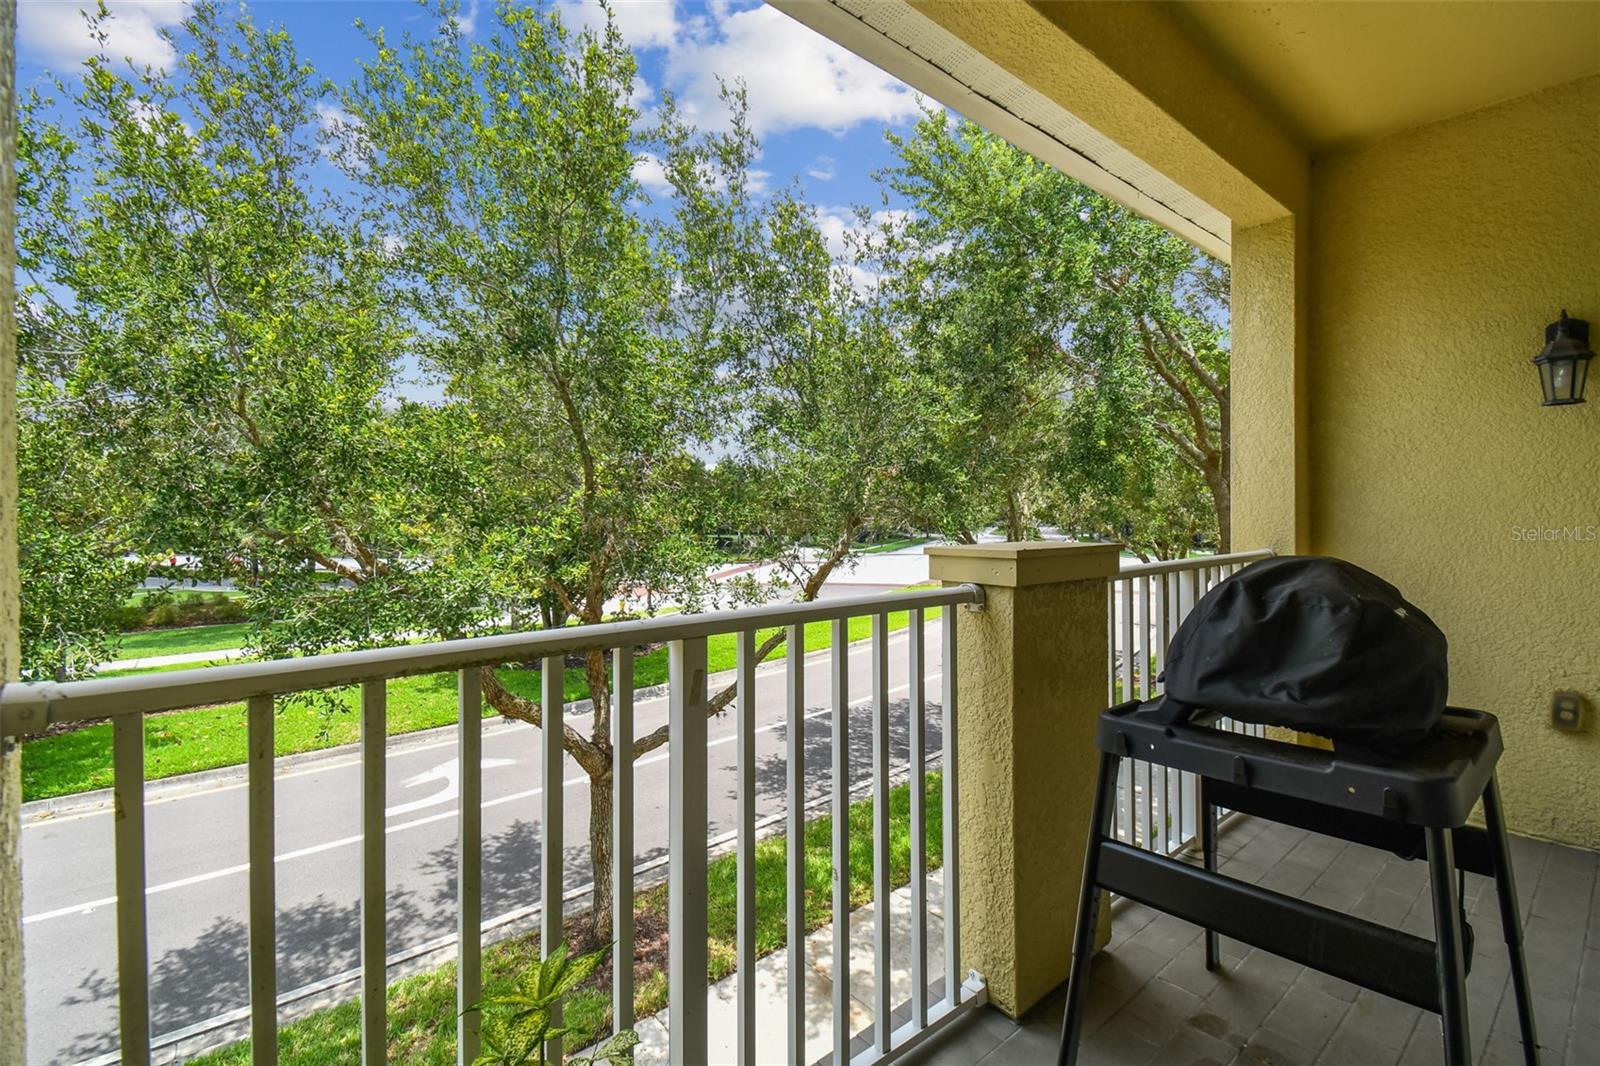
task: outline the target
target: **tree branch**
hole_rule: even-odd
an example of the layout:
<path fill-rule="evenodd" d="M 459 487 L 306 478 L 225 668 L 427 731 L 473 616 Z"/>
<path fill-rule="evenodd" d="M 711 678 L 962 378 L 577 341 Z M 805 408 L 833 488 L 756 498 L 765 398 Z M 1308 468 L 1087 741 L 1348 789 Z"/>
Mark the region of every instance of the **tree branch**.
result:
<path fill-rule="evenodd" d="M 484 697 L 493 709 L 505 717 L 526 722 L 543 729 L 543 708 L 539 702 L 526 699 L 506 689 L 499 679 L 495 667 L 488 666 L 479 668 Z M 564 748 L 591 777 L 610 772 L 609 762 L 601 751 L 572 727 L 562 721 L 562 737 Z"/>
<path fill-rule="evenodd" d="M 860 523 L 852 520 L 849 528 L 836 542 L 829 555 L 808 578 L 801 589 L 800 602 L 813 602 L 831 573 L 848 555 L 849 547 L 860 530 Z M 632 757 L 637 758 L 667 743 L 671 727 L 665 725 L 635 741 Z M 787 628 L 780 628 L 777 632 L 767 637 L 757 647 L 754 660 L 757 665 L 763 662 L 778 648 L 786 643 Z M 732 701 L 737 693 L 737 682 L 724 688 L 707 701 L 707 717 L 719 715 Z"/>

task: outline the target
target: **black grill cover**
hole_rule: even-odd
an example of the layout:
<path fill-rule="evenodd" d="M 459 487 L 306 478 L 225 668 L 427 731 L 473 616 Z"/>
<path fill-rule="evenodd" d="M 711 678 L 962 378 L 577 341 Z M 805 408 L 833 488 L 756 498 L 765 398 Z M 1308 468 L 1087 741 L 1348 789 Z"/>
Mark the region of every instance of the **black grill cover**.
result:
<path fill-rule="evenodd" d="M 1424 739 L 1442 714 L 1447 698 L 1447 642 L 1441 630 L 1394 587 L 1366 570 L 1336 558 L 1291 556 L 1260 561 L 1223 580 L 1200 600 L 1172 640 L 1164 670 L 1165 693 L 1159 713 L 1168 722 L 1182 721 L 1200 710 L 1219 713 L 1240 721 L 1280 726 L 1324 736 L 1338 743 L 1379 750 L 1401 750 Z"/>

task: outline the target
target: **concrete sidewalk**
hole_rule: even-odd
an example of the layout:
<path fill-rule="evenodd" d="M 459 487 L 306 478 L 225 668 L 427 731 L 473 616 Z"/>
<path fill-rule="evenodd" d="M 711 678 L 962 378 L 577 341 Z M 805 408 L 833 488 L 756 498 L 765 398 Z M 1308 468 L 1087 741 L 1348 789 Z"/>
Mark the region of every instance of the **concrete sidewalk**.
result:
<path fill-rule="evenodd" d="M 804 1063 L 811 1063 L 830 1055 L 833 1041 L 833 925 L 814 930 L 806 939 L 805 1044 Z M 756 961 L 756 1063 L 780 1066 L 788 1061 L 787 1046 L 788 951 L 784 947 Z M 849 1022 L 853 1038 L 871 1030 L 876 983 L 873 963 L 876 904 L 869 904 L 851 913 L 849 982 L 852 1008 Z M 733 974 L 711 986 L 708 992 L 708 1062 L 714 1066 L 735 1063 L 739 974 Z M 910 946 L 911 935 L 910 886 L 902 887 L 891 894 L 891 1003 L 897 1010 L 909 1003 L 912 989 Z M 931 986 L 937 983 L 944 970 L 942 869 L 928 874 L 927 975 Z M 638 1021 L 636 1028 L 641 1040 L 634 1057 L 639 1066 L 670 1066 L 668 1010 Z"/>

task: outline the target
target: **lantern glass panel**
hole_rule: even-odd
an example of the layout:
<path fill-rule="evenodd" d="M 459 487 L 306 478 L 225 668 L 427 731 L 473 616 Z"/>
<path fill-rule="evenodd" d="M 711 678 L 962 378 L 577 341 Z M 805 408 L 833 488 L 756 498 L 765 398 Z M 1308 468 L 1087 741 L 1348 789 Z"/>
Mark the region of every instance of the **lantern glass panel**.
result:
<path fill-rule="evenodd" d="M 1537 364 L 1545 405 L 1557 402 L 1555 384 L 1553 380 L 1553 365 L 1547 362 Z"/>

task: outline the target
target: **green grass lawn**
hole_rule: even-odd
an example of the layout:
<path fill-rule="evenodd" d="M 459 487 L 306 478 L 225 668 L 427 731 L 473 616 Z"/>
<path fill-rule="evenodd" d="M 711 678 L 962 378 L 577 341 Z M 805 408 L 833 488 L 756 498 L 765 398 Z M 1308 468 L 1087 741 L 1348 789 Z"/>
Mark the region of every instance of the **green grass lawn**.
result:
<path fill-rule="evenodd" d="M 391 984 L 387 999 L 388 1061 L 445 1066 L 455 1062 L 455 968 L 452 964 Z M 358 1003 L 351 1001 L 287 1025 L 279 1030 L 279 1063 L 306 1066 L 357 1062 L 360 1044 Z M 787 841 L 781 833 L 757 844 L 756 952 L 762 956 L 786 945 Z M 736 860 L 732 854 L 713 859 L 708 868 L 709 979 L 716 981 L 734 972 L 736 955 Z M 830 923 L 832 916 L 831 817 L 808 821 L 805 834 L 806 926 L 810 931 Z M 565 1002 L 565 1022 L 575 1029 L 565 1044 L 569 1050 L 582 1049 L 611 1028 L 609 978 L 604 970 Z M 850 877 L 852 910 L 871 902 L 873 813 L 869 799 L 850 805 Z M 528 934 L 486 947 L 482 958 L 486 994 L 505 990 L 538 951 L 537 934 Z M 890 792 L 891 874 L 895 888 L 908 883 L 910 870 L 909 783 Z M 635 1015 L 643 1019 L 667 1006 L 664 948 L 635 961 Z M 930 871 L 942 864 L 942 777 L 935 771 L 925 781 L 928 829 L 925 850 Z M 636 896 L 636 922 L 640 930 L 664 930 L 667 911 L 667 886 L 663 883 Z M 242 1066 L 250 1061 L 248 1040 L 189 1061 L 206 1066 Z M 568 937 L 582 951 L 581 917 L 568 921 Z"/>
<path fill-rule="evenodd" d="M 226 589 L 214 591 L 204 591 L 182 588 L 173 588 L 165 590 L 149 588 L 141 588 L 125 598 L 124 604 L 128 606 L 141 606 L 150 598 L 157 595 L 168 597 L 175 601 L 199 599 L 206 597 L 221 596 L 231 599 L 244 597 L 247 593 L 240 589 Z"/>
<path fill-rule="evenodd" d="M 221 624 L 131 631 L 121 635 L 117 655 L 118 660 L 152 657 L 238 648 L 245 643 L 249 627 L 249 623 L 227 623 Z"/>
<path fill-rule="evenodd" d="M 146 778 L 152 780 L 245 762 L 248 726 L 243 702 L 145 716 Z M 29 739 L 23 747 L 22 770 L 24 800 L 35 800 L 111 786 L 111 725 L 107 721 L 69 732 Z M 331 713 L 296 701 L 283 701 L 277 718 L 275 748 L 280 757 L 355 742 L 358 738 L 358 690 L 344 689 L 331 692 Z M 454 672 L 395 679 L 388 684 L 388 733 L 395 735 L 453 723 L 456 718 L 456 676 Z M 635 683 L 640 689 L 668 681 L 667 650 L 664 646 L 635 659 Z M 708 662 L 713 672 L 733 669 L 736 664 L 736 635 L 728 634 L 708 638 Z M 501 673 L 508 688 L 521 695 L 538 698 L 540 672 L 508 668 Z M 582 668 L 568 666 L 563 682 L 568 702 L 589 697 Z M 828 647 L 831 641 L 831 622 L 808 624 L 805 642 L 808 652 Z M 865 639 L 870 633 L 870 618 L 854 618 L 849 621 L 850 640 Z M 908 625 L 908 611 L 889 615 L 891 631 Z M 929 609 L 928 617 L 938 617 L 939 609 Z"/>

